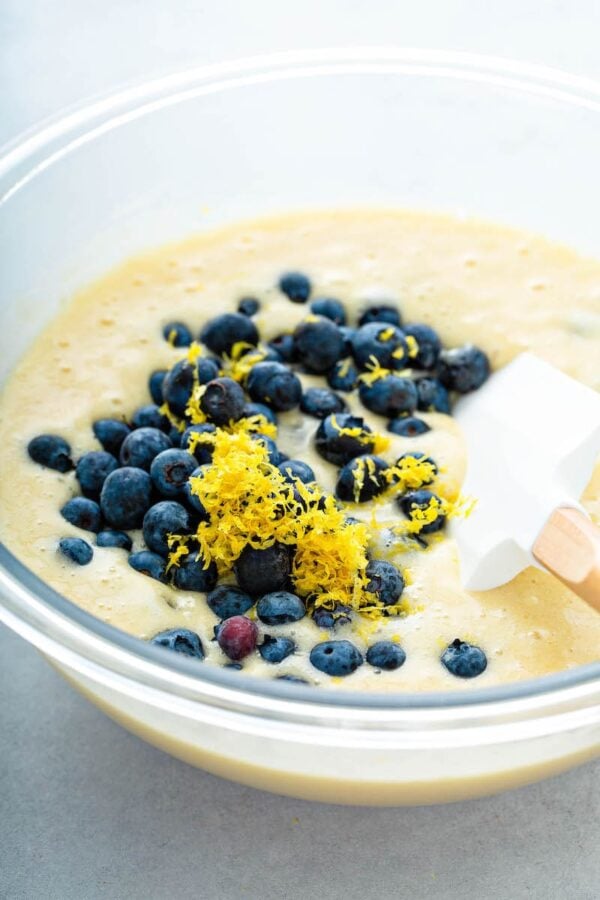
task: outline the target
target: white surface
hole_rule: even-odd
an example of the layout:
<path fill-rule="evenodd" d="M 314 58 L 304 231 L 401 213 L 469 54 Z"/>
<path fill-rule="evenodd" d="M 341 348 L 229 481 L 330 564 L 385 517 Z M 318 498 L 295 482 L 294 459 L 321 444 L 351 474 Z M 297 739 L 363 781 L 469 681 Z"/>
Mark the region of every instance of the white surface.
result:
<path fill-rule="evenodd" d="M 500 797 L 438 809 L 398 810 L 339 809 L 277 798 L 232 785 L 186 767 L 131 737 L 74 694 L 24 643 L 5 631 L 0 636 L 0 682 L 5 688 L 0 714 L 0 895 L 11 900 L 88 898 L 307 898 L 412 897 L 422 900 L 465 897 L 594 900 L 600 882 L 598 765 L 591 765 L 550 782 Z M 511 0 L 493 6 L 475 1 L 308 0 L 301 4 L 271 0 L 202 2 L 151 0 L 4 0 L 0 8 L 0 80 L 3 86 L 0 139 L 6 139 L 60 108 L 111 87 L 192 64 L 279 49 L 349 44 L 387 43 L 469 50 L 527 59 L 600 77 L 600 7 L 592 0 L 577 3 Z"/>

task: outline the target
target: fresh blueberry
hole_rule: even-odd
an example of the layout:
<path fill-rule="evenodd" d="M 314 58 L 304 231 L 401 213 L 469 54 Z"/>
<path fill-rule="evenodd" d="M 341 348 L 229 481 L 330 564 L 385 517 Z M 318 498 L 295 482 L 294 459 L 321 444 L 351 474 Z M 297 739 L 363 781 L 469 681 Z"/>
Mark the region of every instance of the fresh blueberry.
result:
<path fill-rule="evenodd" d="M 353 673 L 363 662 L 362 654 L 352 643 L 346 640 L 333 640 L 317 644 L 310 652 L 310 661 L 313 666 L 320 671 L 331 676 L 347 676 Z"/>
<path fill-rule="evenodd" d="M 431 477 L 424 476 L 425 480 L 421 481 L 420 487 L 432 484 L 438 473 L 438 467 L 434 460 L 430 457 L 419 451 L 413 451 L 402 454 L 398 459 L 395 466 L 400 470 L 400 474 L 404 471 L 411 471 L 413 461 L 417 461 L 430 464 Z"/>
<path fill-rule="evenodd" d="M 322 420 L 315 435 L 315 446 L 320 455 L 328 461 L 341 467 L 355 457 L 373 452 L 375 443 L 373 435 L 369 427 L 362 418 L 343 413 L 336 415 L 331 415 Z"/>
<path fill-rule="evenodd" d="M 166 324 L 163 328 L 163 338 L 175 347 L 186 347 L 191 345 L 193 339 L 190 330 L 184 323 L 175 321 Z"/>
<path fill-rule="evenodd" d="M 28 445 L 28 452 L 31 459 L 40 465 L 53 469 L 62 473 L 70 471 L 74 466 L 70 456 L 71 450 L 70 445 L 62 438 L 56 435 L 44 434 L 36 437 L 31 440 Z"/>
<path fill-rule="evenodd" d="M 272 465 L 277 466 L 284 461 L 284 455 L 281 454 L 274 440 L 266 435 L 257 433 L 251 435 L 252 439 L 261 443 L 266 448 L 269 461 Z"/>
<path fill-rule="evenodd" d="M 100 502 L 102 513 L 105 519 L 113 528 L 126 530 L 140 528 L 144 516 L 151 504 L 152 484 L 149 474 L 142 469 L 130 467 L 124 467 L 116 470 L 108 476 L 101 491 Z"/>
<path fill-rule="evenodd" d="M 201 660 L 204 659 L 204 652 L 201 640 L 198 634 L 188 629 L 181 628 L 177 628 L 161 632 L 151 639 L 150 643 L 154 645 L 163 647 L 190 657 L 196 658 Z"/>
<path fill-rule="evenodd" d="M 180 417 L 184 417 L 195 383 L 195 376 L 194 367 L 185 360 L 180 360 L 165 375 L 162 386 L 164 400 L 168 405 L 172 413 Z"/>
<path fill-rule="evenodd" d="M 307 301 L 311 291 L 311 283 L 307 276 L 299 272 L 289 272 L 284 274 L 280 277 L 279 284 L 279 289 L 292 301 L 298 303 L 303 303 Z"/>
<path fill-rule="evenodd" d="M 379 379 L 371 384 L 361 383 L 359 390 L 359 397 L 364 406 L 372 412 L 390 417 L 403 413 L 411 413 L 416 407 L 418 398 L 415 384 L 411 379 L 391 374 Z"/>
<path fill-rule="evenodd" d="M 93 423 L 93 431 L 97 439 L 106 451 L 116 456 L 119 452 L 124 439 L 129 435 L 131 430 L 129 426 L 121 421 L 113 419 L 100 419 Z"/>
<path fill-rule="evenodd" d="M 81 538 L 66 537 L 59 540 L 58 548 L 61 553 L 72 562 L 81 565 L 86 565 L 90 563 L 93 557 L 93 550 L 89 543 Z"/>
<path fill-rule="evenodd" d="M 294 341 L 293 335 L 288 333 L 277 336 L 268 342 L 268 346 L 277 353 L 282 361 L 288 363 L 296 361 Z"/>
<path fill-rule="evenodd" d="M 142 550 L 130 554 L 128 558 L 128 563 L 133 569 L 154 579 L 163 583 L 167 581 L 165 560 L 159 555 L 147 550 Z"/>
<path fill-rule="evenodd" d="M 344 325 L 340 325 L 339 329 L 343 342 L 341 358 L 344 358 L 352 355 L 352 343 L 357 329 Z"/>
<path fill-rule="evenodd" d="M 255 324 L 248 316 L 237 313 L 224 313 L 207 322 L 200 334 L 200 340 L 216 355 L 229 354 L 234 344 L 241 342 L 254 346 L 258 345 L 259 334 Z"/>
<path fill-rule="evenodd" d="M 418 521 L 418 513 L 429 509 L 432 502 L 440 502 L 440 498 L 429 490 L 425 489 L 418 489 L 420 490 L 411 491 L 397 498 L 397 502 L 405 516 L 410 519 Z M 444 527 L 446 517 L 443 513 L 439 513 L 433 521 L 423 524 L 419 531 L 420 534 L 428 534 L 436 532 L 440 530 Z"/>
<path fill-rule="evenodd" d="M 96 532 L 100 531 L 102 526 L 102 515 L 99 505 L 93 500 L 83 497 L 75 497 L 65 503 L 61 509 L 62 516 L 70 523 L 76 527 L 89 531 Z"/>
<path fill-rule="evenodd" d="M 76 465 L 76 476 L 82 491 L 86 496 L 94 498 L 98 497 L 105 480 L 111 472 L 118 468 L 118 463 L 114 456 L 106 451 L 91 451 L 82 456 Z"/>
<path fill-rule="evenodd" d="M 302 396 L 300 403 L 300 409 L 305 413 L 319 419 L 323 419 L 330 414 L 344 412 L 347 408 L 346 402 L 338 395 L 326 388 L 313 387 L 307 389 Z"/>
<path fill-rule="evenodd" d="M 369 306 L 362 314 L 359 319 L 359 326 L 375 322 L 382 323 L 380 322 L 391 324 L 397 326 L 401 326 L 401 317 L 398 309 L 394 306 L 383 304 Z"/>
<path fill-rule="evenodd" d="M 289 674 L 282 674 L 276 676 L 276 680 L 284 681 L 297 684 L 307 685 L 311 683 L 300 677 Z"/>
<path fill-rule="evenodd" d="M 351 360 L 343 359 L 336 362 L 327 374 L 327 380 L 331 388 L 345 392 L 350 392 L 357 388 L 359 383 L 359 371 Z"/>
<path fill-rule="evenodd" d="M 341 357 L 343 345 L 343 339 L 338 327 L 329 319 L 319 316 L 312 316 L 299 323 L 294 332 L 294 344 L 297 357 L 307 370 L 314 373 L 324 373 L 332 367 Z"/>
<path fill-rule="evenodd" d="M 417 404 L 417 408 L 422 411 L 435 411 L 448 414 L 450 413 L 450 398 L 447 390 L 437 378 L 426 376 L 414 379 L 418 397 Z"/>
<path fill-rule="evenodd" d="M 215 424 L 207 423 L 196 425 L 192 425 L 184 431 L 181 437 L 181 448 L 189 452 L 190 440 L 194 434 L 213 434 L 216 430 Z M 198 442 L 193 450 L 193 454 L 199 464 L 203 465 L 211 462 L 213 454 L 213 447 L 211 443 L 207 442 Z"/>
<path fill-rule="evenodd" d="M 131 422 L 134 429 L 147 428 L 155 428 L 168 433 L 171 428 L 171 424 L 168 418 L 161 412 L 156 404 L 147 404 L 136 409 L 132 416 Z"/>
<path fill-rule="evenodd" d="M 180 449 L 181 445 L 182 433 L 176 426 L 171 426 L 168 432 L 168 435 L 174 448 Z"/>
<path fill-rule="evenodd" d="M 221 367 L 219 361 L 213 358 L 207 357 L 201 357 L 197 363 L 198 384 L 207 384 L 220 376 Z"/>
<path fill-rule="evenodd" d="M 210 562 L 208 567 L 204 567 L 203 559 L 195 559 L 193 555 L 181 561 L 179 566 L 172 568 L 174 586 L 179 590 L 200 592 L 205 593 L 213 589 L 216 583 L 218 575 L 216 566 L 214 562 Z"/>
<path fill-rule="evenodd" d="M 405 581 L 399 569 L 390 562 L 383 560 L 370 560 L 367 566 L 366 572 L 367 580 L 366 591 L 375 595 L 380 603 L 386 606 L 394 605 L 399 599 L 404 589 Z"/>
<path fill-rule="evenodd" d="M 120 461 L 123 466 L 138 468 L 149 470 L 153 459 L 160 453 L 172 447 L 172 443 L 168 435 L 156 428 L 144 427 L 136 430 L 129 434 L 122 444 L 120 452 Z"/>
<path fill-rule="evenodd" d="M 268 625 L 280 625 L 298 621 L 304 617 L 306 612 L 304 604 L 299 597 L 286 591 L 276 591 L 263 595 L 257 603 L 257 614 L 260 620 Z"/>
<path fill-rule="evenodd" d="M 222 651 L 231 659 L 235 661 L 242 659 L 254 651 L 258 636 L 258 628 L 253 621 L 243 616 L 233 616 L 222 623 L 218 633 L 217 641 Z"/>
<path fill-rule="evenodd" d="M 346 314 L 344 306 L 339 300 L 331 298 L 317 298 L 310 305 L 310 309 L 312 313 L 329 319 L 339 326 L 346 325 Z"/>
<path fill-rule="evenodd" d="M 486 654 L 477 645 L 472 645 L 457 638 L 445 649 L 441 657 L 441 662 L 450 673 L 461 678 L 473 678 L 483 673 L 487 667 L 487 661 Z"/>
<path fill-rule="evenodd" d="M 463 394 L 477 389 L 488 379 L 490 372 L 490 366 L 488 357 L 482 350 L 472 345 L 465 346 L 441 352 L 438 365 L 438 375 L 440 380 L 445 387 Z"/>
<path fill-rule="evenodd" d="M 197 467 L 196 458 L 184 450 L 172 448 L 164 451 L 153 459 L 150 469 L 150 475 L 155 488 L 162 496 L 171 498 L 179 496 L 188 480 Z"/>
<path fill-rule="evenodd" d="M 238 304 L 238 312 L 243 315 L 250 317 L 256 314 L 260 308 L 260 302 L 256 298 L 250 297 L 245 297 L 240 300 Z"/>
<path fill-rule="evenodd" d="M 378 669 L 386 671 L 392 671 L 401 667 L 406 659 L 406 654 L 402 647 L 393 641 L 382 640 L 369 647 L 366 654 L 366 660 L 368 664 Z"/>
<path fill-rule="evenodd" d="M 169 535 L 183 535 L 189 533 L 190 527 L 189 513 L 180 503 L 173 501 L 161 501 L 150 507 L 143 520 L 143 534 L 145 543 L 150 550 L 164 557 L 168 556 L 170 550 L 168 542 Z"/>
<path fill-rule="evenodd" d="M 384 368 L 392 370 L 402 369 L 409 365 L 408 347 L 403 333 L 396 325 L 377 322 L 371 322 L 360 327 L 355 333 L 352 339 L 352 354 L 357 365 L 361 369 L 365 369 L 375 361 Z"/>
<path fill-rule="evenodd" d="M 233 379 L 226 377 L 221 377 L 209 382 L 206 386 L 200 402 L 201 410 L 217 425 L 224 425 L 232 421 L 237 421 L 242 417 L 246 400 L 242 387 Z"/>
<path fill-rule="evenodd" d="M 404 335 L 413 337 L 417 344 L 417 355 L 411 358 L 412 365 L 418 368 L 427 370 L 434 369 L 438 361 L 442 346 L 441 341 L 437 333 L 430 326 L 423 324 L 411 324 L 403 326 Z"/>
<path fill-rule="evenodd" d="M 429 425 L 420 418 L 408 415 L 393 418 L 388 424 L 388 429 L 390 432 L 403 437 L 413 437 L 421 435 L 431 430 Z"/>
<path fill-rule="evenodd" d="M 194 479 L 203 477 L 209 465 L 203 465 L 198 467 L 192 472 L 190 477 L 183 487 L 183 497 L 192 511 L 196 514 L 196 518 L 200 517 L 200 520 L 206 520 L 208 517 L 205 509 L 201 501 L 192 488 L 193 480 Z"/>
<path fill-rule="evenodd" d="M 274 362 L 260 362 L 253 367 L 247 379 L 247 389 L 250 396 L 253 401 L 266 404 L 277 411 L 288 411 L 298 406 L 302 393 L 302 386 L 299 378 L 283 364 Z"/>
<path fill-rule="evenodd" d="M 161 406 L 164 402 L 163 391 L 162 387 L 164 378 L 167 373 L 166 369 L 152 371 L 148 381 L 148 386 L 151 397 L 153 401 L 157 406 Z"/>
<path fill-rule="evenodd" d="M 222 620 L 230 618 L 233 616 L 241 615 L 248 611 L 254 604 L 253 599 L 246 593 L 234 585 L 220 584 L 208 593 L 206 600 L 208 605 L 212 612 Z"/>
<path fill-rule="evenodd" d="M 96 542 L 98 547 L 111 548 L 119 548 L 128 551 L 132 550 L 132 540 L 126 532 L 109 529 L 104 529 L 97 534 Z"/>
<path fill-rule="evenodd" d="M 279 543 L 275 543 L 271 547 L 259 550 L 247 545 L 234 565 L 234 571 L 240 588 L 253 596 L 260 596 L 273 592 L 285 590 L 288 584 L 292 566 L 292 555 L 289 547 Z"/>
<path fill-rule="evenodd" d="M 261 403 L 250 402 L 245 405 L 243 413 L 243 418 L 248 418 L 256 416 L 262 416 L 270 423 L 274 425 L 278 424 L 278 418 L 275 412 L 266 405 Z"/>
<path fill-rule="evenodd" d="M 292 639 L 284 637 L 276 637 L 269 635 L 264 635 L 263 642 L 259 647 L 259 654 L 265 662 L 276 664 L 281 662 L 295 651 L 296 647 L 295 643 Z"/>
<path fill-rule="evenodd" d="M 348 502 L 364 503 L 374 498 L 384 491 L 388 485 L 385 474 L 388 468 L 386 461 L 378 457 L 370 455 L 362 455 L 353 459 L 340 470 L 335 491 L 338 498 L 343 501 Z"/>
<path fill-rule="evenodd" d="M 305 484 L 309 484 L 315 481 L 315 476 L 311 467 L 306 463 L 300 460 L 295 460 L 291 459 L 280 463 L 278 467 L 287 481 L 293 483 L 296 478 Z"/>
<path fill-rule="evenodd" d="M 324 607 L 316 607 L 311 615 L 316 626 L 325 629 L 330 630 L 337 627 L 351 622 L 350 612 L 350 608 L 339 603 L 333 610 L 329 610 Z"/>

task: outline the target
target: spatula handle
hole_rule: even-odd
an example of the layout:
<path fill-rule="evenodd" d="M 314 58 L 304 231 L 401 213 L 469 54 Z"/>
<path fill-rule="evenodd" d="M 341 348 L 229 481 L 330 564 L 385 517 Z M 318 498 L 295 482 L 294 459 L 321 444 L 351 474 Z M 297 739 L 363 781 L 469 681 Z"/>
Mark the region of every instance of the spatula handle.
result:
<path fill-rule="evenodd" d="M 581 511 L 574 508 L 560 507 L 553 511 L 536 540 L 532 549 L 534 557 L 568 587 L 600 613 L 600 529 L 585 516 Z"/>

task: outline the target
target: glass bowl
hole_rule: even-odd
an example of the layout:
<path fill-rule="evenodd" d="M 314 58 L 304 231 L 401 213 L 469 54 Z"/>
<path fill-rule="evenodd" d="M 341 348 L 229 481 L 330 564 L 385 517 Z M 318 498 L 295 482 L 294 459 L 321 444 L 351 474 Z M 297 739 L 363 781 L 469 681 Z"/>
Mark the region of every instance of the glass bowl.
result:
<path fill-rule="evenodd" d="M 67 113 L 6 147 L 0 160 L 0 236 L 3 264 L 0 292 L 1 372 L 3 378 L 66 296 L 120 260 L 141 249 L 240 218 L 303 207 L 402 206 L 480 216 L 543 233 L 598 256 L 599 243 L 600 84 L 534 66 L 462 54 L 383 48 L 353 48 L 280 54 L 199 68 L 127 89 Z M 437 803 L 489 793 L 543 778 L 597 755 L 600 748 L 600 663 L 505 687 L 452 693 L 364 695 L 251 679 L 239 673 L 196 663 L 174 654 L 165 665 L 164 653 L 93 618 L 56 593 L 1 546 L 0 563 L 1 619 L 37 647 L 78 690 L 126 727 L 174 755 L 217 774 L 260 788 L 321 801 L 367 804 Z"/>

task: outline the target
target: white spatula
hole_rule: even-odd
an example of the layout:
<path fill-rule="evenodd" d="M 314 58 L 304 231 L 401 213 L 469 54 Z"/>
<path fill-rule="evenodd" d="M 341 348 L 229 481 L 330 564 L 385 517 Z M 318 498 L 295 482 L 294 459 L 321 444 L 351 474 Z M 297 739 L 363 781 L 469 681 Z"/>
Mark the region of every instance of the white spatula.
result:
<path fill-rule="evenodd" d="M 468 465 L 463 491 L 477 501 L 471 516 L 452 525 L 459 548 L 463 583 L 469 590 L 487 590 L 509 581 L 528 565 L 547 569 L 600 612 L 600 532 L 577 502 L 592 474 L 594 464 L 600 453 L 600 395 L 530 353 L 525 353 L 490 378 L 480 390 L 460 399 L 453 412 L 467 439 Z"/>

